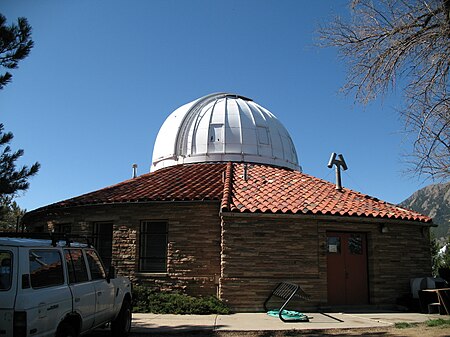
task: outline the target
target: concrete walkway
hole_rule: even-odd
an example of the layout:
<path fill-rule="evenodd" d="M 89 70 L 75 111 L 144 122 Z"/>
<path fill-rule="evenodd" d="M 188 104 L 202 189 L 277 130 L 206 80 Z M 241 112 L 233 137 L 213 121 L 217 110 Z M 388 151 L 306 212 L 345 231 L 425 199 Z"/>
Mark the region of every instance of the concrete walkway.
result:
<path fill-rule="evenodd" d="M 294 330 L 338 329 L 384 327 L 388 327 L 398 322 L 406 322 L 411 323 L 420 322 L 424 322 L 430 319 L 445 318 L 449 316 L 432 315 L 413 313 L 307 313 L 311 322 L 287 323 L 282 322 L 279 318 L 271 317 L 264 313 L 241 313 L 229 315 L 173 315 L 141 314 L 137 313 L 133 314 L 132 333 L 171 333 L 193 331 L 259 331 Z"/>

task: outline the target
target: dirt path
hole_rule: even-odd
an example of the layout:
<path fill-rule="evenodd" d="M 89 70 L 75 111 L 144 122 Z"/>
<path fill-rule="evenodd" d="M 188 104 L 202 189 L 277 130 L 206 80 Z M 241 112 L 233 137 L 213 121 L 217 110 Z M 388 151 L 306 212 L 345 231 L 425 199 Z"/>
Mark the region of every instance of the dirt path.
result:
<path fill-rule="evenodd" d="M 440 327 L 428 327 L 424 324 L 420 324 L 416 326 L 402 329 L 393 327 L 385 328 L 353 329 L 337 329 L 314 331 L 291 330 L 285 331 L 234 332 L 207 331 L 203 331 L 187 333 L 163 334 L 164 336 L 171 337 L 336 337 L 357 336 L 380 337 L 450 337 L 450 326 Z M 158 334 L 146 334 L 145 336 L 162 336 L 159 332 Z M 144 336 L 141 334 L 133 334 L 130 336 Z"/>
<path fill-rule="evenodd" d="M 266 332 L 240 333 L 228 333 L 224 334 L 220 333 L 212 336 L 223 337 L 334 337 L 357 336 L 390 337 L 450 337 L 450 328 L 444 328 L 434 327 L 432 328 L 422 325 L 412 328 L 399 329 L 397 328 L 381 328 L 359 329 L 349 329 L 325 330 L 314 332 L 305 333 L 300 331 Z"/>

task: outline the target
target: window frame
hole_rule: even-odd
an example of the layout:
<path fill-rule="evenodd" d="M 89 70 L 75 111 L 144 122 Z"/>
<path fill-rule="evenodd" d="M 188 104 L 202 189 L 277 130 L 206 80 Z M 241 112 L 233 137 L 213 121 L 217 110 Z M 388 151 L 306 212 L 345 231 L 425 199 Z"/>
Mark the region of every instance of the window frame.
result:
<path fill-rule="evenodd" d="M 0 263 L 0 276 L 4 274 L 4 275 L 9 274 L 8 280 L 8 288 L 0 288 L 0 291 L 8 291 L 11 289 L 13 282 L 13 277 L 14 259 L 14 255 L 12 251 L 8 250 L 0 250 L 0 253 L 7 255 L 9 255 L 10 265 L 8 266 L 2 266 Z M 5 267 L 9 267 L 9 273 L 5 273 L 1 272 L 2 270 L 2 268 L 7 268 Z M 4 260 L 3 258 L 2 262 Z"/>
<path fill-rule="evenodd" d="M 101 258 L 99 254 L 95 249 L 91 248 L 87 249 L 84 249 L 85 259 L 86 257 L 87 266 L 90 278 L 91 281 L 102 280 L 103 280 L 107 279 L 108 275 L 105 267 Z M 95 256 L 100 264 L 97 264 L 101 267 L 101 271 L 103 275 L 100 277 L 95 277 L 94 279 L 89 258 L 91 255 L 88 253 L 92 252 Z"/>
<path fill-rule="evenodd" d="M 138 267 L 138 271 L 142 273 L 157 274 L 167 274 L 168 262 L 168 252 L 169 222 L 166 220 L 141 220 L 139 230 L 139 246 Z M 148 256 L 143 254 L 145 248 L 144 241 L 148 241 L 148 237 L 153 235 L 154 236 L 163 236 L 165 239 L 161 241 L 163 243 L 164 249 L 164 257 L 163 267 L 159 268 L 149 269 L 143 267 L 144 260 L 155 258 L 160 258 L 157 256 Z M 150 223 L 161 224 L 165 224 L 165 229 L 164 233 L 156 231 L 155 232 L 147 231 L 142 230 L 146 224 L 152 224 Z"/>
<path fill-rule="evenodd" d="M 342 241 L 340 236 L 329 236 L 326 238 L 327 244 L 326 242 L 327 248 L 327 254 L 330 254 L 341 255 L 342 249 Z M 333 249 L 330 248 L 333 247 Z M 330 240 L 333 239 L 335 240 Z"/>
<path fill-rule="evenodd" d="M 66 283 L 66 275 L 65 275 L 63 263 L 65 263 L 64 259 L 61 254 L 61 250 L 57 249 L 42 249 L 36 248 L 38 249 L 29 249 L 28 254 L 29 266 L 28 266 L 30 278 L 30 285 L 32 289 L 39 289 L 55 287 L 63 285 Z M 32 252 L 52 252 L 56 253 L 59 257 L 61 273 L 61 281 L 63 282 L 58 283 L 54 283 L 46 285 L 42 285 L 38 286 L 33 284 L 33 274 L 31 268 L 32 267 L 30 258 L 32 254 Z"/>
<path fill-rule="evenodd" d="M 58 223 L 54 225 L 54 226 L 55 233 L 68 234 L 69 236 L 72 232 L 72 223 Z"/>
<path fill-rule="evenodd" d="M 112 265 L 113 259 L 113 248 L 112 250 L 114 239 L 114 221 L 97 221 L 92 223 L 92 238 L 93 242 L 98 254 L 102 260 L 104 267 L 107 267 L 107 270 Z M 110 252 L 108 252 L 109 256 L 103 256 L 103 245 L 100 249 L 99 241 L 106 236 L 100 234 L 100 227 L 106 225 L 111 227 L 111 243 Z M 109 246 L 108 249 L 109 251 Z"/>
<path fill-rule="evenodd" d="M 83 249 L 81 248 L 69 247 L 71 248 L 65 248 L 63 251 L 66 262 L 68 285 L 77 284 L 88 282 L 90 281 L 90 273 L 88 267 L 87 260 Z M 80 275 L 79 274 L 75 268 L 75 265 L 74 260 L 72 256 L 72 251 L 76 251 L 74 250 L 78 250 L 81 252 L 81 256 L 82 264 L 80 264 L 84 266 L 84 271 L 86 276 L 85 280 L 78 281 L 77 279 L 77 275 Z M 75 277 L 75 281 L 73 283 L 71 280 L 71 275 L 72 271 Z M 70 261 L 67 261 L 66 256 L 67 252 L 69 255 Z"/>

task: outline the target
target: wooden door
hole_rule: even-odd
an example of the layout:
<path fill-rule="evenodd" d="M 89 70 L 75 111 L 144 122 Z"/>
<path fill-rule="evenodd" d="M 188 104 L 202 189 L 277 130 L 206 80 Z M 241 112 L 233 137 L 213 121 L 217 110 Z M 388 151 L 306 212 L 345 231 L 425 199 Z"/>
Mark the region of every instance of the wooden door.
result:
<path fill-rule="evenodd" d="M 362 233 L 343 233 L 329 232 L 327 235 L 327 270 L 328 292 L 328 304 L 335 305 L 347 305 L 368 304 L 368 288 L 367 265 L 367 253 L 366 236 Z"/>

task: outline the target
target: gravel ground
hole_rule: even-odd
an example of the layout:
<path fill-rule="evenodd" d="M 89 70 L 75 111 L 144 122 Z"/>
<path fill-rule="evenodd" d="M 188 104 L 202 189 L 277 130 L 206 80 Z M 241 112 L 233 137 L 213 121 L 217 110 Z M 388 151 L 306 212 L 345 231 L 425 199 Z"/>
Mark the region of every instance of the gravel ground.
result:
<path fill-rule="evenodd" d="M 146 334 L 145 336 L 189 337 L 316 337 L 357 336 L 390 337 L 450 337 L 450 326 L 440 327 L 428 327 L 424 324 L 419 324 L 413 327 L 400 329 L 395 327 L 385 328 L 355 329 L 340 329 L 313 331 L 292 330 L 284 331 L 271 331 L 249 332 L 215 332 L 211 331 L 186 333 L 166 334 Z M 143 334 L 132 334 L 131 337 L 144 336 Z"/>
<path fill-rule="evenodd" d="M 354 329 L 336 329 L 311 331 L 299 330 L 275 331 L 230 332 L 228 331 L 202 331 L 182 333 L 155 333 L 141 334 L 131 333 L 130 337 L 156 336 L 167 337 L 335 337 L 357 336 L 382 337 L 450 337 L 450 325 L 434 327 L 429 327 L 424 324 L 418 324 L 412 327 L 402 329 L 393 327 L 382 328 Z M 104 330 L 95 332 L 85 337 L 110 337 L 110 330 Z"/>

